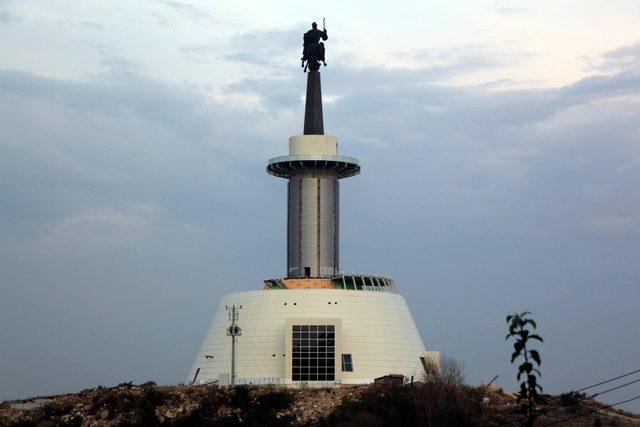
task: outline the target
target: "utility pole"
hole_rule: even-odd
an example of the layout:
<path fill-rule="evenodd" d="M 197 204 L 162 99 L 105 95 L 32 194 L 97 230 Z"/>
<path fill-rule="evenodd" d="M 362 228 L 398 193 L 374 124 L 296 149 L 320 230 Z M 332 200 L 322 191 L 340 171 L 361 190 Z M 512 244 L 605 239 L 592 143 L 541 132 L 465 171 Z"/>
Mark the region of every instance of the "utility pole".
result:
<path fill-rule="evenodd" d="M 243 308 L 242 305 L 236 306 L 234 305 L 230 307 L 225 305 L 225 307 L 228 313 L 231 324 L 229 328 L 227 328 L 227 335 L 232 337 L 232 342 L 231 365 L 231 385 L 234 386 L 236 382 L 236 337 L 241 335 L 241 328 L 237 325 L 237 321 L 239 317 L 239 310 Z"/>

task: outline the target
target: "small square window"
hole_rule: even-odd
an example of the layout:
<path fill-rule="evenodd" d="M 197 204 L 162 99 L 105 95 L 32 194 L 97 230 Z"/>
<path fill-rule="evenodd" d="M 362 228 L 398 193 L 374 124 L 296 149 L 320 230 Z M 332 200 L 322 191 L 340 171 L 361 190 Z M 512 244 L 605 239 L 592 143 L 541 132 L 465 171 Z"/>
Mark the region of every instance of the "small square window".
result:
<path fill-rule="evenodd" d="M 352 358 L 351 354 L 342 354 L 342 371 L 347 372 L 351 372 L 353 371 L 353 367 Z"/>

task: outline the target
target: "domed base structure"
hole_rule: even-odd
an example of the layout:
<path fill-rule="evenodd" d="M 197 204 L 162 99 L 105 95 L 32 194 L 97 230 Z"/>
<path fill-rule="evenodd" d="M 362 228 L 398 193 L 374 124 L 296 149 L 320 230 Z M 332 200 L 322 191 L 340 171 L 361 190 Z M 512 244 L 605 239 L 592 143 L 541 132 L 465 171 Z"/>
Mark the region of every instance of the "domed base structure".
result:
<path fill-rule="evenodd" d="M 229 384 L 231 371 L 231 338 L 226 334 L 229 323 L 226 307 L 242 306 L 238 323 L 242 329 L 242 335 L 237 337 L 236 358 L 236 384 L 281 384 L 318 386 L 371 383 L 376 378 L 390 374 L 400 374 L 418 379 L 424 373 L 420 357 L 437 357 L 437 353 L 426 355 L 423 343 L 404 298 L 395 292 L 395 286 L 376 291 L 339 289 L 269 289 L 228 294 L 222 298 L 189 375 L 188 382 L 199 384 L 218 381 L 221 385 Z"/>

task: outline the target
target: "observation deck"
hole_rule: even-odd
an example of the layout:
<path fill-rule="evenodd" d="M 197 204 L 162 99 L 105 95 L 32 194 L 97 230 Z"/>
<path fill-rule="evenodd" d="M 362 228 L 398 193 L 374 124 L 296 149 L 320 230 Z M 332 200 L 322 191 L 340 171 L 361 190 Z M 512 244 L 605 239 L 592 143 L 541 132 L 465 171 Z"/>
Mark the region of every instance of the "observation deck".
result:
<path fill-rule="evenodd" d="M 269 160 L 266 170 L 268 174 L 278 177 L 288 179 L 294 174 L 307 171 L 323 171 L 336 173 L 338 179 L 350 177 L 360 174 L 360 168 L 358 160 L 352 157 L 324 154 L 301 154 L 276 157 Z"/>
<path fill-rule="evenodd" d="M 302 278 L 298 279 L 292 278 L 288 278 L 268 279 L 264 281 L 263 290 L 269 290 L 306 289 L 334 289 L 383 292 L 397 294 L 398 292 L 395 283 L 391 278 L 373 275 L 353 274 L 342 274 L 327 278 L 322 277 L 316 278 Z"/>

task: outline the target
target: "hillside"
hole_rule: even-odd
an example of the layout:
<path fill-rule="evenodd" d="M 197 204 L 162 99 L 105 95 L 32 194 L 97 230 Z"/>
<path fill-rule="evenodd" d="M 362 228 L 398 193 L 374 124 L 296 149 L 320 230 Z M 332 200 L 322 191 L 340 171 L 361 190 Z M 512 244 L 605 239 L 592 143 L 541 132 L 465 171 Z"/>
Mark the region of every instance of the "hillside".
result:
<path fill-rule="evenodd" d="M 75 393 L 0 403 L 0 426 L 135 426 L 152 425 L 175 426 L 210 425 L 215 426 L 250 425 L 360 426 L 475 425 L 493 426 L 510 424 L 515 426 L 521 417 L 516 413 L 515 396 L 496 388 L 457 386 L 451 388 L 441 384 L 417 384 L 393 388 L 368 385 L 327 389 L 290 389 L 258 387 L 242 387 L 223 389 L 213 385 L 195 386 L 157 386 L 153 383 L 134 385 L 128 383 L 109 388 L 100 387 Z M 548 396 L 548 412 L 537 420 L 536 425 L 591 425 L 640 426 L 640 416 L 611 409 L 600 403 L 586 399 L 562 399 Z"/>

